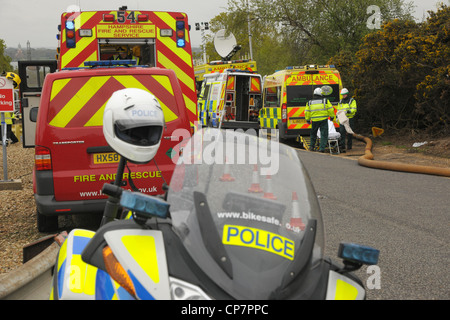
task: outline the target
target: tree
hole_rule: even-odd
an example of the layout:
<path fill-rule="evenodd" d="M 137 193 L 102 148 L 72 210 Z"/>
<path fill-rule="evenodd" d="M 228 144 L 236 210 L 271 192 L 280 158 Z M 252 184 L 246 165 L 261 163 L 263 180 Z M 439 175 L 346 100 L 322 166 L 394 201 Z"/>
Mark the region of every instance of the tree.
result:
<path fill-rule="evenodd" d="M 357 60 L 351 70 L 351 77 L 358 101 L 359 111 L 366 124 L 378 124 L 385 128 L 419 130 L 428 129 L 429 132 L 448 134 L 450 117 L 449 112 L 449 91 L 450 49 L 448 45 L 450 38 L 450 8 L 443 5 L 436 13 L 430 12 L 430 16 L 426 22 L 418 24 L 411 20 L 404 21 L 396 20 L 385 23 L 380 31 L 367 35 L 364 39 L 359 51 L 355 55 Z"/>
<path fill-rule="evenodd" d="M 380 19 L 389 20 L 396 18 L 406 19 L 411 18 L 411 4 L 405 4 L 403 0 L 361 0 L 357 1 L 341 0 L 328 1 L 324 0 L 277 0 L 273 1 L 253 0 L 255 16 L 279 31 L 296 49 L 298 64 L 308 64 L 312 63 L 325 64 L 333 56 L 343 51 L 356 52 L 362 37 L 372 31 L 367 26 L 367 22 L 371 15 L 367 13 L 367 8 L 375 6 L 380 10 Z"/>
<path fill-rule="evenodd" d="M 437 12 L 429 12 L 430 16 L 423 28 L 423 32 L 417 40 L 418 43 L 411 43 L 412 50 L 417 53 L 417 62 L 411 64 L 411 68 L 415 69 L 417 65 L 423 66 L 428 72 L 426 76 L 417 84 L 416 91 L 414 96 L 416 100 L 415 111 L 420 117 L 421 121 L 421 125 L 433 132 L 438 132 L 446 135 L 450 134 L 450 48 L 449 44 L 450 40 L 450 7 L 442 5 Z"/>
<path fill-rule="evenodd" d="M 246 58 L 250 57 L 248 26 L 248 19 L 250 18 L 252 40 L 252 47 L 253 59 L 257 61 L 258 72 L 263 75 L 272 73 L 277 69 L 284 68 L 290 64 L 290 57 L 294 56 L 290 52 L 289 43 L 286 43 L 281 35 L 269 25 L 265 24 L 262 20 L 255 18 L 251 10 L 249 12 L 243 0 L 237 1 L 230 1 L 230 7 L 228 12 L 221 13 L 210 21 L 210 31 L 214 34 L 221 29 L 225 29 L 236 37 L 236 43 L 242 47 L 232 59 Z M 206 51 L 210 61 L 215 60 L 221 60 L 221 57 L 215 52 L 212 35 L 207 37 Z"/>
<path fill-rule="evenodd" d="M 12 71 L 12 68 L 10 64 L 11 60 L 11 58 L 10 57 L 5 55 L 6 44 L 5 44 L 4 40 L 0 39 L 0 73 L 4 71 Z"/>
<path fill-rule="evenodd" d="M 248 53 L 248 26 L 247 19 L 250 15 L 253 50 L 253 56 L 258 64 L 258 69 L 263 74 L 268 74 L 290 65 L 325 64 L 334 56 L 341 55 L 350 56 L 356 52 L 363 36 L 373 31 L 367 27 L 367 22 L 372 13 L 367 10 L 370 6 L 376 5 L 379 9 L 383 20 L 390 20 L 394 18 L 406 19 L 411 17 L 411 4 L 405 4 L 403 0 L 361 0 L 357 1 L 341 0 L 328 1 L 324 0 L 228 0 L 228 11 L 217 16 L 210 23 L 212 33 L 224 28 L 230 31 L 236 36 L 238 44 L 242 45 L 241 53 Z M 212 37 L 208 38 L 207 51 L 213 59 L 221 59 L 215 54 L 212 42 Z"/>

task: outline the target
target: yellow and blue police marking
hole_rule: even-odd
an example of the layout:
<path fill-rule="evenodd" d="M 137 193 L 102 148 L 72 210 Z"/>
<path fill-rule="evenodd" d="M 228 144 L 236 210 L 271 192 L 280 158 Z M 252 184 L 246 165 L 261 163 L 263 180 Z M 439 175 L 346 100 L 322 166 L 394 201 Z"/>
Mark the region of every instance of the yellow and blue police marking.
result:
<path fill-rule="evenodd" d="M 126 290 L 110 277 L 108 273 L 104 271 L 99 269 L 97 273 L 95 288 L 95 300 L 135 300 L 135 298 L 129 294 Z M 136 285 L 133 279 L 133 285 L 135 285 L 136 290 Z"/>
<path fill-rule="evenodd" d="M 57 282 L 55 287 L 58 299 L 61 299 L 66 294 L 65 290 L 69 290 L 68 295 L 78 294 L 82 294 L 90 296 L 94 295 L 96 268 L 83 262 L 81 258 L 81 254 L 84 249 L 95 233 L 87 230 L 75 229 L 69 235 L 61 247 L 58 255 L 56 269 L 57 267 Z M 65 272 L 69 270 L 69 275 Z M 52 296 L 54 298 L 55 291 Z"/>
<path fill-rule="evenodd" d="M 267 251 L 290 260 L 294 260 L 295 242 L 287 238 L 265 230 L 235 225 L 224 225 L 222 241 L 225 244 L 252 248 Z"/>

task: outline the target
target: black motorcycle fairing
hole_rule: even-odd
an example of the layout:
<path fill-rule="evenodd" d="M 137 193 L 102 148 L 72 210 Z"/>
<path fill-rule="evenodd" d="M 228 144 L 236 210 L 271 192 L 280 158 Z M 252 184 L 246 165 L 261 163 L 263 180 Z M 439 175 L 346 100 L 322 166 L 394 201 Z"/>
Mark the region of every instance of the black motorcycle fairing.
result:
<path fill-rule="evenodd" d="M 200 288 L 209 295 L 212 299 L 223 300 L 231 300 L 235 299 L 220 287 L 205 273 L 203 271 L 192 258 L 187 251 L 180 240 L 180 239 L 169 224 L 161 224 L 157 226 L 163 233 L 167 263 L 170 276 L 187 282 Z"/>
<path fill-rule="evenodd" d="M 217 130 L 211 134 L 218 139 L 197 139 L 201 142 L 198 149 L 194 148 L 192 155 L 185 147 L 183 154 L 189 159 L 203 156 L 215 157 L 213 162 L 206 165 L 187 162 L 177 166 L 171 180 L 171 187 L 168 192 L 167 200 L 170 205 L 173 228 L 190 257 L 202 271 L 229 295 L 236 299 L 277 299 L 291 296 L 289 289 L 294 283 L 303 286 L 298 279 L 303 279 L 304 274 L 315 274 L 314 268 L 318 265 L 323 257 L 324 240 L 321 213 L 316 194 L 308 174 L 295 150 L 285 145 L 272 143 L 237 132 L 227 132 L 233 139 L 221 139 Z M 255 154 L 256 144 L 263 154 L 270 154 L 273 162 L 241 163 L 239 155 Z M 315 234 L 309 232 L 312 221 L 316 221 Z M 231 269 L 223 268 L 223 261 L 231 261 Z M 203 207 L 199 206 L 198 195 L 201 195 Z M 316 281 L 322 276 L 317 272 Z"/>
<path fill-rule="evenodd" d="M 200 192 L 193 192 L 194 200 L 194 204 L 196 208 L 198 222 L 203 241 L 206 248 L 215 261 L 230 278 L 233 278 L 232 264 L 225 248 L 221 241 L 220 236 L 216 229 L 215 224 L 210 212 L 207 200 L 204 194 Z"/>
<path fill-rule="evenodd" d="M 222 288 L 201 269 L 188 253 L 180 239 L 169 224 L 160 224 L 157 228 L 163 232 L 168 269 L 169 268 L 169 276 L 182 280 L 199 287 L 213 299 L 220 300 L 236 300 L 237 298 L 229 294 Z M 287 286 L 280 288 L 266 299 L 275 300 L 324 300 L 326 295 L 328 280 L 328 273 L 330 269 L 330 264 L 323 260 L 312 267 L 310 265 L 311 261 L 309 260 L 302 273 L 298 274 Z M 248 301 L 254 297 L 247 297 Z"/>

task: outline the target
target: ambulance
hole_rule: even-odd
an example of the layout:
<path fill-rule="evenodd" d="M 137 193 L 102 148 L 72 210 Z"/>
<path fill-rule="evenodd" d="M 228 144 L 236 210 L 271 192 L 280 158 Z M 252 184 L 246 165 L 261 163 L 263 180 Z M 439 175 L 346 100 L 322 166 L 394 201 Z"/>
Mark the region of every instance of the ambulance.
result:
<path fill-rule="evenodd" d="M 309 139 L 311 126 L 306 123 L 305 116 L 305 111 L 306 103 L 313 98 L 314 88 L 326 86 L 331 87 L 331 93 L 325 96 L 331 102 L 333 106 L 337 106 L 340 99 L 340 91 L 342 87 L 341 75 L 334 65 L 306 65 L 304 66 L 287 67 L 285 70 L 280 70 L 264 78 L 263 100 L 261 109 L 259 113 L 259 123 L 261 129 L 277 129 L 278 138 L 283 140 L 290 139 L 298 139 L 305 144 Z M 269 133 L 273 130 L 266 130 Z"/>
<path fill-rule="evenodd" d="M 247 59 L 242 59 L 240 60 L 232 60 L 226 61 L 220 60 L 216 61 L 212 61 L 208 63 L 194 66 L 195 79 L 197 88 L 197 93 L 200 94 L 202 84 L 204 80 L 204 75 L 211 73 L 222 72 L 226 69 L 236 69 L 240 70 L 253 72 L 257 73 L 257 68 L 256 61 Z"/>
<path fill-rule="evenodd" d="M 262 94 L 262 76 L 253 72 L 234 69 L 226 69 L 223 71 L 204 75 L 204 79 L 198 99 L 198 110 L 200 123 L 202 126 L 217 127 L 221 124 L 221 128 L 228 129 L 259 129 L 258 113 L 261 106 Z"/>
<path fill-rule="evenodd" d="M 181 87 L 192 130 L 198 118 L 197 111 L 197 101 L 188 18 L 186 14 L 181 12 L 170 12 L 131 10 L 124 6 L 117 10 L 68 12 L 62 13 L 57 33 L 58 45 L 56 59 L 57 66 L 56 70 L 64 70 L 83 67 L 85 62 L 89 61 L 130 59 L 135 60 L 137 65 L 144 65 L 174 70 Z M 28 132 L 24 146 L 34 147 L 35 124 L 24 114 L 24 132 Z M 39 104 L 30 100 L 26 106 L 27 113 L 37 113 Z M 53 65 L 40 64 L 40 70 L 50 70 L 46 73 L 54 72 Z M 34 88 L 30 91 L 33 97 L 40 94 L 41 88 Z M 41 77 L 42 82 L 45 77 Z"/>

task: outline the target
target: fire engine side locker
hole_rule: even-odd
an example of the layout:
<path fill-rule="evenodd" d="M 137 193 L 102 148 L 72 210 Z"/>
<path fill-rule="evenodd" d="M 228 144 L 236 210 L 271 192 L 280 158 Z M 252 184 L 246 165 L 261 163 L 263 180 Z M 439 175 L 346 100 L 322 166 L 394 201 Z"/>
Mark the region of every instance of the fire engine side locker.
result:
<path fill-rule="evenodd" d="M 55 72 L 57 68 L 57 60 L 26 60 L 24 61 L 18 61 L 18 66 L 19 76 L 21 80 L 20 87 L 21 112 L 22 114 L 22 143 L 24 148 L 31 148 L 35 146 L 36 122 L 37 114 L 39 106 L 43 83 L 46 75 Z"/>

